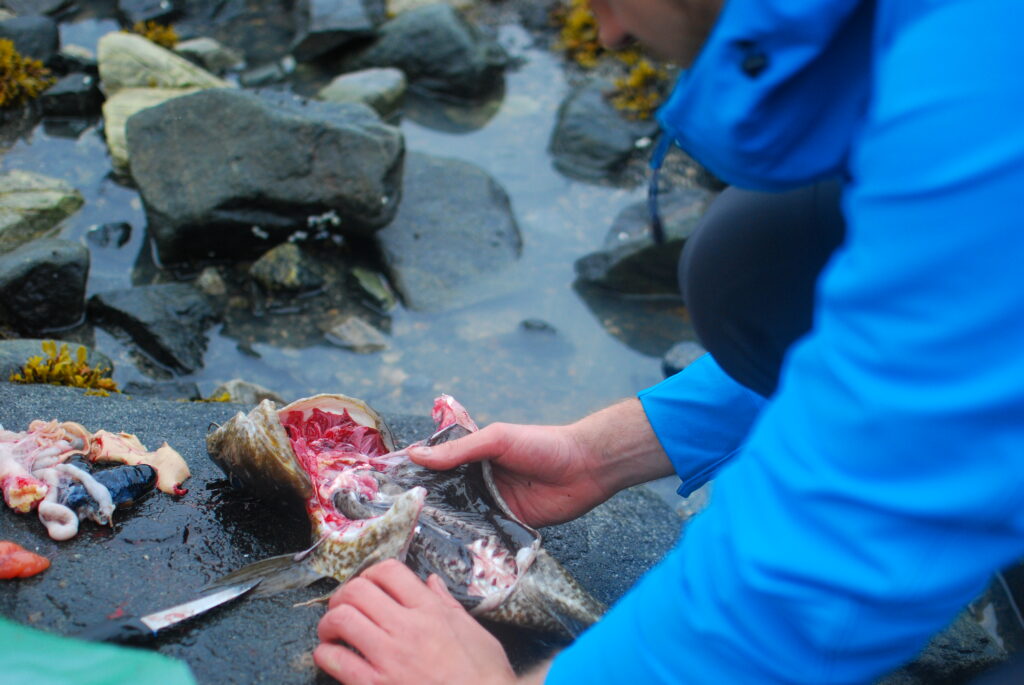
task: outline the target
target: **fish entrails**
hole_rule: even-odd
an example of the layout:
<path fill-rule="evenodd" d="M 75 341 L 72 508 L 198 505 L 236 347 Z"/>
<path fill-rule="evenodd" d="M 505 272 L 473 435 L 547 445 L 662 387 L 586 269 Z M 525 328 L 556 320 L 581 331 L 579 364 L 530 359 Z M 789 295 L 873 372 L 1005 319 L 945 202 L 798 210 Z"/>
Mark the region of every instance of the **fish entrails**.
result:
<path fill-rule="evenodd" d="M 540 534 L 516 518 L 495 488 L 487 462 L 467 464 L 448 471 L 431 471 L 410 461 L 403 450 L 397 450 L 393 436 L 379 415 L 363 402 L 343 395 L 316 395 L 276 410 L 272 402 L 264 401 L 247 415 L 240 413 L 207 437 L 207 451 L 232 480 L 267 500 L 302 500 L 312 526 L 314 547 L 304 553 L 284 555 L 257 562 L 216 581 L 217 586 L 257 577 L 263 579 L 255 594 L 270 594 L 328 577 L 344 582 L 375 562 L 392 557 L 402 560 L 422 578 L 436 573 L 459 602 L 475 615 L 514 625 L 573 636 L 598 619 L 605 607 L 590 596 L 561 565 L 542 549 Z M 438 431 L 425 442 L 432 444 L 478 430 L 468 413 L 449 395 L 437 398 L 432 414 Z"/>

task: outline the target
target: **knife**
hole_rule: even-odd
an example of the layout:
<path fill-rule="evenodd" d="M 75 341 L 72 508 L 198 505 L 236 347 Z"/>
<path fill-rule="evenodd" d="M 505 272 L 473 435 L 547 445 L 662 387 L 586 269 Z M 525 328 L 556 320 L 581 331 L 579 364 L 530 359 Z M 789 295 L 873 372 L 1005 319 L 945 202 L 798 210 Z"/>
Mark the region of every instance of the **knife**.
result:
<path fill-rule="evenodd" d="M 142 644 L 154 640 L 160 631 L 201 614 L 245 594 L 256 586 L 263 579 L 256 579 L 228 587 L 196 599 L 138 618 L 131 617 L 107 621 L 90 627 L 74 636 L 83 640 L 110 642 L 125 644 Z"/>

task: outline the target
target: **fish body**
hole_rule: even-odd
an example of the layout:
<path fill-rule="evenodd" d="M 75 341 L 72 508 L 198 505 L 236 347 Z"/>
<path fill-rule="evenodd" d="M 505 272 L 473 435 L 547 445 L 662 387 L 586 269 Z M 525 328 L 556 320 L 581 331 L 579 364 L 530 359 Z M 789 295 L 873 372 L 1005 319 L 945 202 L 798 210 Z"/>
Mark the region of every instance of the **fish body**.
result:
<path fill-rule="evenodd" d="M 267 594 L 306 584 L 324 576 L 343 582 L 379 560 L 398 557 L 422 578 L 436 573 L 459 602 L 475 615 L 524 627 L 573 636 L 600 617 L 604 610 L 541 546 L 541 535 L 515 517 L 495 488 L 487 462 L 464 465 L 449 471 L 430 471 L 410 461 L 378 414 L 361 401 L 341 395 L 319 395 L 289 404 L 279 410 L 266 400 L 247 415 L 240 413 L 207 437 L 208 451 L 232 481 L 269 500 L 302 498 L 311 523 L 314 545 L 306 552 L 263 560 L 220 579 L 218 585 L 261 576 L 258 594 Z M 452 438 L 477 429 L 468 413 L 450 396 L 436 399 L 433 416 L 439 428 L 433 439 Z"/>

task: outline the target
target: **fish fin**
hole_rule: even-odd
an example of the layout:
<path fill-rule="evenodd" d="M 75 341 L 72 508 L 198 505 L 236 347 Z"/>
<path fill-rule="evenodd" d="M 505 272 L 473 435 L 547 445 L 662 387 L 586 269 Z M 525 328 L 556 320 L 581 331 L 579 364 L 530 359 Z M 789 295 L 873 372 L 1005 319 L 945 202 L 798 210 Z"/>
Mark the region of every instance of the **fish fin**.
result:
<path fill-rule="evenodd" d="M 260 583 L 252 592 L 252 596 L 266 596 L 292 589 L 304 587 L 322 578 L 323 574 L 313 568 L 305 559 L 296 560 L 296 554 L 285 554 L 264 559 L 250 564 L 219 578 L 206 586 L 205 590 L 261 579 Z"/>
<path fill-rule="evenodd" d="M 320 603 L 326 604 L 330 599 L 334 592 L 332 589 L 332 592 L 327 594 L 304 601 L 293 604 L 292 607 L 295 608 L 309 606 L 313 606 Z"/>

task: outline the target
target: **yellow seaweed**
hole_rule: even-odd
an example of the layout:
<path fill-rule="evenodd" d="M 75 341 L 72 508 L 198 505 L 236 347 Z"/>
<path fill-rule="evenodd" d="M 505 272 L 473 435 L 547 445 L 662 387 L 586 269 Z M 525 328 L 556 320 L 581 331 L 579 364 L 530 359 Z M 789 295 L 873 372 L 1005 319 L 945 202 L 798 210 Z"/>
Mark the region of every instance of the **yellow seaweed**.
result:
<path fill-rule="evenodd" d="M 6 39 L 0 39 L 0 108 L 16 106 L 39 95 L 57 80 L 50 75 L 49 70 L 38 60 L 22 56 L 15 48 L 13 41 Z"/>
<path fill-rule="evenodd" d="M 156 44 L 168 49 L 172 49 L 177 45 L 179 38 L 174 28 L 169 25 L 164 25 L 154 21 L 141 21 L 134 24 L 131 31 L 144 37 Z"/>
<path fill-rule="evenodd" d="M 111 369 L 107 367 L 90 368 L 86 362 L 87 350 L 82 346 L 78 346 L 73 360 L 66 342 L 61 344 L 59 350 L 55 341 L 47 340 L 41 343 L 43 355 L 30 357 L 20 372 L 13 373 L 9 378 L 10 382 L 26 384 L 47 384 L 86 388 L 87 394 L 108 396 L 110 392 L 120 393 L 115 381 L 110 377 Z"/>

